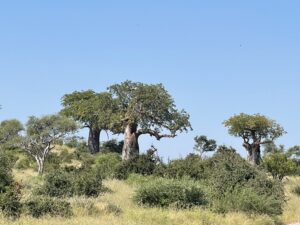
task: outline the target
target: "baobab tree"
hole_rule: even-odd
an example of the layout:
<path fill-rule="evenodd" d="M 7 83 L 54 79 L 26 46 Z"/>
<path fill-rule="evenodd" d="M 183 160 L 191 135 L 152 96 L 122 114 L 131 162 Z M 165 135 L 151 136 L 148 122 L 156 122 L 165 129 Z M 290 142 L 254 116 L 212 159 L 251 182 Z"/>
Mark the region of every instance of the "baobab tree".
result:
<path fill-rule="evenodd" d="M 108 89 L 118 104 L 118 111 L 115 117 L 115 122 L 112 130 L 116 133 L 124 133 L 124 143 L 122 151 L 122 156 L 123 160 L 127 160 L 139 154 L 139 145 L 138 141 L 140 136 L 147 134 L 154 137 L 158 140 L 165 138 L 172 138 L 176 136 L 178 132 L 188 131 L 191 127 L 189 120 L 189 115 L 183 110 L 178 110 L 175 105 L 174 101 L 170 95 L 165 89 L 162 84 L 145 84 L 136 82 L 126 81 L 122 83 L 110 86 Z"/>
<path fill-rule="evenodd" d="M 248 159 L 251 164 L 255 165 L 259 165 L 261 160 L 261 145 L 264 144 L 269 143 L 273 141 L 277 138 L 281 136 L 285 133 L 284 129 L 275 121 L 270 119 L 263 115 L 259 114 L 250 115 L 242 113 L 241 114 L 233 116 L 223 122 L 226 128 L 227 127 L 230 134 L 236 137 L 241 137 L 243 140 L 243 147 L 247 150 L 248 154 Z"/>
<path fill-rule="evenodd" d="M 67 94 L 62 97 L 62 104 L 64 108 L 61 111 L 62 114 L 66 116 L 71 117 L 75 120 L 80 122 L 83 128 L 88 128 L 89 130 L 88 143 L 89 151 L 93 154 L 100 152 L 100 135 L 101 131 L 106 131 L 110 129 L 111 122 L 116 106 L 115 102 L 112 98 L 110 93 L 105 92 L 101 93 L 97 93 L 91 90 L 83 91 L 80 92 L 76 91 L 70 94 Z"/>

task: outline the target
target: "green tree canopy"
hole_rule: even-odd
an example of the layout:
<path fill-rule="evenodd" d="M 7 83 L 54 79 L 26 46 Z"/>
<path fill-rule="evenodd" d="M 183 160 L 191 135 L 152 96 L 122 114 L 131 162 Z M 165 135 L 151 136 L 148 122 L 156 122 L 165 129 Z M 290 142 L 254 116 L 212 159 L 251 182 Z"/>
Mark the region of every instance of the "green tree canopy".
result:
<path fill-rule="evenodd" d="M 194 146 L 194 150 L 200 153 L 200 157 L 201 156 L 206 152 L 215 151 L 215 150 L 217 147 L 216 141 L 212 139 L 208 139 L 207 136 L 203 135 L 199 136 L 197 136 L 194 138 L 195 142 L 196 142 Z"/>
<path fill-rule="evenodd" d="M 9 142 L 12 142 L 15 138 L 19 136 L 20 131 L 24 130 L 23 129 L 23 126 L 20 121 L 19 121 L 15 119 L 10 119 L 12 120 L 6 120 L 1 122 L 0 125 L 0 144 L 5 144 Z"/>
<path fill-rule="evenodd" d="M 189 115 L 183 110 L 178 110 L 175 105 L 174 101 L 170 94 L 166 90 L 162 84 L 145 84 L 137 82 L 127 81 L 120 84 L 116 84 L 109 87 L 109 91 L 118 102 L 118 111 L 116 123 L 114 123 L 114 131 L 120 133 L 125 133 L 125 137 L 123 151 L 123 159 L 128 159 L 133 155 L 138 154 L 139 149 L 138 142 L 138 137 L 143 134 L 147 134 L 154 137 L 158 140 L 165 137 L 176 137 L 177 132 L 188 131 L 191 127 L 189 120 Z M 162 133 L 166 131 L 170 131 L 167 133 Z"/>
<path fill-rule="evenodd" d="M 110 130 L 114 113 L 116 110 L 116 105 L 110 93 L 102 92 L 104 93 L 97 93 L 91 90 L 86 91 L 82 91 L 80 92 L 76 91 L 70 94 L 67 94 L 62 97 L 62 104 L 64 108 L 61 111 L 62 114 L 71 117 L 75 120 L 80 122 L 83 127 L 89 128 L 89 138 L 88 143 L 89 149 L 91 153 L 95 153 L 99 152 L 100 148 L 100 134 L 102 130 Z"/>
<path fill-rule="evenodd" d="M 224 125 L 228 128 L 229 134 L 230 134 L 236 137 L 240 137 L 244 140 L 243 146 L 248 152 L 249 160 L 252 164 L 257 165 L 259 164 L 261 158 L 260 153 L 260 145 L 272 141 L 277 138 L 281 136 L 285 133 L 284 129 L 275 121 L 270 119 L 263 115 L 259 114 L 250 115 L 242 113 L 238 115 L 235 115 L 224 121 Z"/>
<path fill-rule="evenodd" d="M 77 131 L 77 126 L 76 122 L 72 119 L 59 115 L 50 115 L 39 118 L 34 116 L 31 116 L 26 124 L 26 135 L 21 142 L 20 147 L 36 160 L 38 166 L 38 170 L 39 174 L 43 174 L 44 163 L 49 153 L 55 146 L 56 142 L 64 139 L 67 134 Z"/>

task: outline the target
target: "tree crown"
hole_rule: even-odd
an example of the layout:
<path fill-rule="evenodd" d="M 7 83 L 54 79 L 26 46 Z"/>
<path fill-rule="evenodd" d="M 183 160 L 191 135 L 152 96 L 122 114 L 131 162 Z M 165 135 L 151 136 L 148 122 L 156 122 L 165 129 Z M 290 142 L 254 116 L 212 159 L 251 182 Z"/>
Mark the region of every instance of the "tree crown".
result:
<path fill-rule="evenodd" d="M 249 139 L 260 142 L 264 139 L 265 140 L 273 140 L 281 136 L 285 133 L 284 129 L 275 121 L 270 119 L 263 115 L 259 114 L 250 115 L 242 113 L 241 114 L 232 116 L 232 117 L 222 123 L 228 128 L 229 134 L 238 137 L 243 137 L 245 142 L 249 142 Z"/>
<path fill-rule="evenodd" d="M 91 90 L 83 91 L 80 92 L 76 91 L 70 94 L 67 94 L 62 97 L 62 104 L 64 107 L 61 112 L 62 114 L 73 118 L 77 121 L 81 122 L 85 127 L 96 128 L 107 130 L 110 126 L 113 113 L 116 109 L 116 105 L 114 100 L 112 98 L 110 93 L 102 92 L 104 93 L 97 93 Z"/>
<path fill-rule="evenodd" d="M 176 107 L 172 98 L 168 92 L 167 92 L 162 84 L 145 84 L 137 82 L 126 81 L 122 83 L 113 85 L 108 88 L 113 97 L 118 100 L 119 112 L 119 120 L 125 122 L 128 124 L 137 124 L 143 129 L 147 130 L 150 129 L 159 132 L 164 129 L 169 130 L 173 135 L 178 131 L 187 131 L 191 126 L 189 120 L 189 115 L 183 110 L 179 111 Z"/>

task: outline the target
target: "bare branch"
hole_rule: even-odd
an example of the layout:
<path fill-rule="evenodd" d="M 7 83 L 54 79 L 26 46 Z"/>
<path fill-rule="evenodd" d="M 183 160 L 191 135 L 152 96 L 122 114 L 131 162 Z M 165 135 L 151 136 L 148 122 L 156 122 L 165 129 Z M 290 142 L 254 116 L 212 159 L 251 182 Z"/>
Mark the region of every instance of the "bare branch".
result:
<path fill-rule="evenodd" d="M 173 138 L 176 137 L 176 134 L 160 134 L 159 132 L 149 129 L 139 129 L 137 133 L 138 136 L 142 134 L 150 134 L 148 135 L 153 136 L 158 140 L 162 139 L 160 138 L 165 138 L 165 137 L 169 138 Z"/>

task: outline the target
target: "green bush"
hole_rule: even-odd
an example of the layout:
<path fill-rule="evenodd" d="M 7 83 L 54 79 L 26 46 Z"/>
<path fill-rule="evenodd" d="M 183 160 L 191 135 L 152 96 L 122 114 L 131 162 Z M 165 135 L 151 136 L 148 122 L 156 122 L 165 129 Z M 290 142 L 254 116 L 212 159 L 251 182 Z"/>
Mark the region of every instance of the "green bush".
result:
<path fill-rule="evenodd" d="M 210 174 L 209 178 L 207 180 L 207 184 L 210 189 L 210 203 L 215 211 L 225 213 L 231 211 L 242 211 L 248 213 L 275 215 L 281 214 L 284 201 L 283 185 L 278 181 L 269 179 L 267 175 L 262 171 L 259 170 L 251 165 L 232 150 L 228 149 L 222 149 L 215 154 L 208 162 L 206 172 Z"/>
<path fill-rule="evenodd" d="M 102 180 L 100 176 L 95 172 L 91 170 L 89 171 L 84 171 L 78 174 L 74 173 L 73 176 L 74 195 L 82 196 L 83 195 L 89 197 L 97 197 L 100 193 L 102 189 Z"/>
<path fill-rule="evenodd" d="M 167 165 L 165 169 L 164 176 L 168 177 L 169 178 L 178 178 L 189 177 L 196 180 L 202 179 L 205 177 L 204 170 L 204 162 L 199 156 L 194 154 L 190 154 L 184 159 L 179 159 L 170 161 L 168 165 Z"/>
<path fill-rule="evenodd" d="M 136 192 L 134 199 L 137 203 L 142 205 L 151 206 L 166 207 L 173 206 L 177 208 L 188 208 L 194 206 L 205 205 L 206 201 L 204 193 L 200 187 L 195 183 L 191 181 L 179 180 L 172 180 L 160 178 L 141 186 Z"/>
<path fill-rule="evenodd" d="M 159 159 L 148 153 L 146 154 L 142 154 L 135 157 L 129 160 L 125 161 L 122 162 L 117 168 L 115 173 L 115 177 L 118 179 L 127 179 L 130 173 L 133 173 L 145 175 L 150 175 L 154 174 L 157 168 L 161 163 Z"/>
<path fill-rule="evenodd" d="M 103 179 L 108 178 L 112 178 L 114 175 L 117 169 L 120 165 L 122 162 L 120 155 L 116 153 L 108 153 L 102 154 L 104 153 L 100 154 L 99 154 L 96 159 L 96 169 Z"/>
<path fill-rule="evenodd" d="M 14 182 L 13 179 L 11 167 L 12 167 L 12 163 L 5 153 L 1 152 L 0 155 L 0 209 L 5 216 L 10 217 L 17 217 L 20 215 L 21 209 L 20 196 L 20 192 L 21 186 Z"/>
<path fill-rule="evenodd" d="M 46 175 L 44 184 L 40 190 L 41 194 L 45 194 L 50 196 L 53 197 L 69 197 L 73 195 L 74 194 L 73 179 L 73 175 L 62 170 L 57 170 Z"/>
<path fill-rule="evenodd" d="M 93 170 L 73 170 L 70 172 L 61 169 L 50 173 L 45 177 L 45 181 L 41 188 L 38 191 L 39 194 L 47 195 L 51 197 L 70 197 L 76 195 L 81 196 L 79 195 L 84 195 L 88 197 L 92 197 L 97 196 L 100 194 L 102 187 L 102 181 L 100 176 Z"/>
<path fill-rule="evenodd" d="M 71 206 L 68 202 L 60 200 L 50 198 L 40 197 L 41 198 L 37 198 L 30 200 L 29 200 L 25 203 L 25 207 L 28 212 L 28 214 L 32 216 L 33 217 L 38 218 L 47 215 L 54 216 L 69 217 L 73 215 Z"/>
<path fill-rule="evenodd" d="M 278 153 L 269 154 L 264 158 L 262 166 L 272 175 L 274 179 L 278 179 L 281 180 L 286 176 L 291 174 L 295 172 L 297 167 L 296 163 L 292 160 L 288 159 L 287 155 L 283 153 L 278 152 Z"/>
<path fill-rule="evenodd" d="M 104 141 L 102 145 L 101 146 L 101 152 L 104 153 L 116 153 L 120 155 L 121 153 L 122 155 L 122 150 L 124 142 L 125 141 L 121 141 L 119 142 L 115 139 L 111 139 L 113 140 L 109 140 L 105 142 Z"/>

